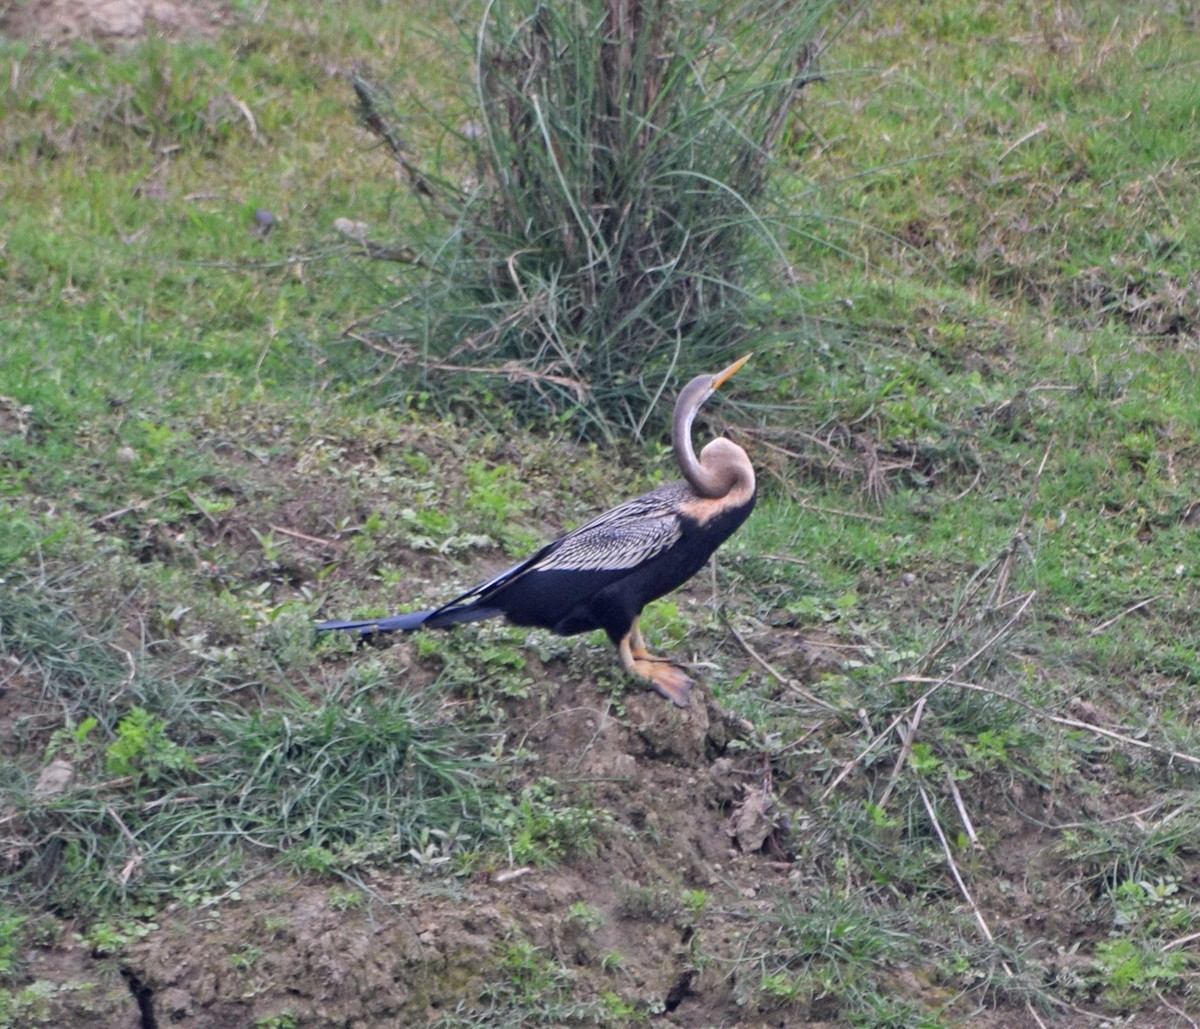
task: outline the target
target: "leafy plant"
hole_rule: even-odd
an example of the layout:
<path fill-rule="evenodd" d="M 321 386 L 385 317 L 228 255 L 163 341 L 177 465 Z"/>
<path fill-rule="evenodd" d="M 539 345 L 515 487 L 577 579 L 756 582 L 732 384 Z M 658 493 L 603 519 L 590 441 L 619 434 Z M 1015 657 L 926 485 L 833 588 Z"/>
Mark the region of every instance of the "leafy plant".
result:
<path fill-rule="evenodd" d="M 698 919 L 703 917 L 710 903 L 710 897 L 707 891 L 700 889 L 687 889 L 681 892 L 681 899 L 685 909 L 693 919 Z"/>
<path fill-rule="evenodd" d="M 194 769 L 194 761 L 185 749 L 169 739 L 166 732 L 167 725 L 164 719 L 155 717 L 141 707 L 134 707 L 117 725 L 116 738 L 106 749 L 106 766 L 109 773 L 115 776 L 132 776 L 141 781 L 154 782 L 166 773 Z"/>
<path fill-rule="evenodd" d="M 256 945 L 249 945 L 242 950 L 230 955 L 230 962 L 235 968 L 246 970 L 252 968 L 264 954 L 262 948 Z"/>
<path fill-rule="evenodd" d="M 1094 958 L 1097 970 L 1096 982 L 1102 987 L 1104 998 L 1117 1009 L 1126 1009 L 1159 990 L 1177 988 L 1188 966 L 1188 957 L 1180 951 L 1163 952 L 1160 947 L 1143 945 L 1125 938 L 1101 941 L 1096 948 Z"/>
<path fill-rule="evenodd" d="M 24 940 L 23 930 L 29 919 L 19 911 L 0 903 L 0 981 L 3 981 L 13 973 L 17 967 L 19 953 Z"/>
<path fill-rule="evenodd" d="M 38 1026 L 60 1024 L 52 1003 L 56 994 L 62 987 L 61 983 L 40 979 L 18 989 L 0 988 L 0 1024 Z"/>
<path fill-rule="evenodd" d="M 603 917 L 601 913 L 583 901 L 573 902 L 568 911 L 568 919 L 588 932 L 594 932 L 603 925 Z"/>
<path fill-rule="evenodd" d="M 92 922 L 84 936 L 84 940 L 97 956 L 104 956 L 118 953 L 131 942 L 144 938 L 159 928 L 156 922 L 130 917 L 109 920 L 103 919 Z M 153 909 L 144 909 L 142 913 L 147 917 L 153 914 Z"/>

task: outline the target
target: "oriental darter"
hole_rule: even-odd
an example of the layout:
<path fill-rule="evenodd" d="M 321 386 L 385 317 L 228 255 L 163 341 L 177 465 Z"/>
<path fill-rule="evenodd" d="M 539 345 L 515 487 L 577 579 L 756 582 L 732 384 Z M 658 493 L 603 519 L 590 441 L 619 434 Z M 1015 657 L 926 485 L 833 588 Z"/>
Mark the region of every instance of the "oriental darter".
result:
<path fill-rule="evenodd" d="M 716 374 L 693 378 L 680 393 L 673 414 L 672 439 L 675 458 L 684 477 L 615 507 L 547 545 L 522 562 L 436 608 L 377 619 L 321 622 L 318 631 L 342 630 L 361 635 L 443 627 L 501 616 L 516 625 L 543 627 L 563 636 L 603 629 L 618 651 L 622 667 L 678 706 L 687 707 L 692 681 L 681 666 L 648 652 L 637 622 L 644 607 L 683 584 L 700 570 L 719 545 L 743 523 L 755 506 L 756 475 L 744 449 L 724 437 L 708 442 L 697 458 L 691 443 L 692 424 L 700 407 L 750 358 L 748 354 Z"/>

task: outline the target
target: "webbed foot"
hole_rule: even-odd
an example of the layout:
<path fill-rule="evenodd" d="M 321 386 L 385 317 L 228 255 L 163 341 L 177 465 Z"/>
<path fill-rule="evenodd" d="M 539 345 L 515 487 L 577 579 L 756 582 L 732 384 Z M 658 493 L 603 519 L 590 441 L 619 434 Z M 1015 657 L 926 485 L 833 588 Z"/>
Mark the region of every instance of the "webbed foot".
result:
<path fill-rule="evenodd" d="M 685 708 L 690 706 L 690 690 L 694 682 L 679 665 L 672 663 L 669 659 L 653 655 L 648 652 L 635 623 L 629 634 L 621 640 L 619 647 L 622 667 L 631 674 L 648 681 L 653 689 L 678 707 Z"/>

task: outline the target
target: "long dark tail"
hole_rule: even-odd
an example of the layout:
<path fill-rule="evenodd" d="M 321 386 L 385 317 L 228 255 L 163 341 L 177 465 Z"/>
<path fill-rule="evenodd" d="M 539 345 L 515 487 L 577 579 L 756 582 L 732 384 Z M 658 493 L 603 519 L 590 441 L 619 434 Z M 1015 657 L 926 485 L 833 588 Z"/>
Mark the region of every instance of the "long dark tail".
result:
<path fill-rule="evenodd" d="M 422 628 L 437 628 L 496 617 L 502 613 L 498 608 L 463 606 L 406 613 L 375 620 L 332 620 L 319 623 L 316 627 L 317 632 L 337 630 L 351 632 L 362 637 L 398 631 L 410 632 Z"/>
<path fill-rule="evenodd" d="M 362 636 L 399 631 L 412 631 L 420 628 L 428 617 L 434 613 L 434 608 L 429 610 L 402 614 L 374 620 L 334 620 L 321 622 L 316 626 L 317 632 L 336 630 L 347 631 Z"/>

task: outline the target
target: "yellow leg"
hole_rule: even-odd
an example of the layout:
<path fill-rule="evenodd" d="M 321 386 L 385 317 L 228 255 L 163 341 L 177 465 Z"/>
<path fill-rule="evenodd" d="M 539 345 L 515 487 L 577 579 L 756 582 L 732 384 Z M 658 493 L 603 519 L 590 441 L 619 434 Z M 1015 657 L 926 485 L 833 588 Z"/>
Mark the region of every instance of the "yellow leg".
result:
<path fill-rule="evenodd" d="M 654 690 L 680 707 L 690 706 L 689 692 L 693 682 L 680 667 L 672 663 L 668 659 L 651 655 L 647 650 L 636 619 L 629 631 L 619 644 L 619 651 L 622 667 L 631 674 L 649 681 Z"/>
<path fill-rule="evenodd" d="M 629 633 L 630 648 L 633 656 L 636 660 L 671 663 L 668 658 L 656 656 L 650 653 L 642 636 L 638 620 L 635 618 Z"/>

